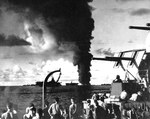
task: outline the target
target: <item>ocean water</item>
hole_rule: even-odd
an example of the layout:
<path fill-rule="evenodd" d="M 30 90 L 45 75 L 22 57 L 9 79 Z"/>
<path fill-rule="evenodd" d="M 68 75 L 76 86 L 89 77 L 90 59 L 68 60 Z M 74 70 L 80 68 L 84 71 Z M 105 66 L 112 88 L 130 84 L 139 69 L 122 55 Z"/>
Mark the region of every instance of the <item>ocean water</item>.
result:
<path fill-rule="evenodd" d="M 20 119 L 22 119 L 23 114 L 25 114 L 25 110 L 27 106 L 28 107 L 31 102 L 34 103 L 35 107 L 38 108 L 42 108 L 42 88 L 37 86 L 1 86 L 0 89 L 0 114 L 4 112 L 6 109 L 6 105 L 7 101 L 13 102 L 15 110 L 17 110 L 19 118 Z M 68 108 L 71 103 L 70 102 L 70 98 L 73 97 L 74 97 L 78 106 L 78 111 L 82 116 L 82 101 L 88 99 L 86 98 L 91 98 L 92 94 L 96 92 L 102 92 L 107 91 L 110 89 L 107 87 L 101 87 L 103 88 L 98 87 L 93 89 L 94 88 L 89 87 L 75 86 L 66 87 L 60 86 L 62 87 L 48 88 L 47 87 L 47 92 L 45 98 L 51 105 L 53 102 L 54 97 L 59 97 L 60 99 L 60 103 L 63 107 Z"/>

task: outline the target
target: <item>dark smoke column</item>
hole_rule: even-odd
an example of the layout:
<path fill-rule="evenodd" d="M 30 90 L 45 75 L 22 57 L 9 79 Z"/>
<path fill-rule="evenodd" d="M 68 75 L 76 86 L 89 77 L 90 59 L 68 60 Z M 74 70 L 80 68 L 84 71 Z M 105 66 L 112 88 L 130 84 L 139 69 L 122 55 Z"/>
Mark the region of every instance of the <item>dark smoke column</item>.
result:
<path fill-rule="evenodd" d="M 80 60 L 77 65 L 78 65 L 79 80 L 80 83 L 84 85 L 86 85 L 90 84 L 90 79 L 91 75 L 90 71 L 91 61 L 92 55 L 90 53 L 86 52 L 81 52 L 81 55 L 79 56 L 80 58 Z"/>
<path fill-rule="evenodd" d="M 86 2 L 82 4 L 86 4 L 84 5 L 87 6 L 85 10 L 83 10 L 82 6 L 80 9 L 86 12 L 80 12 L 82 13 L 80 17 L 77 19 L 79 19 L 77 31 L 78 35 L 76 45 L 78 46 L 79 50 L 80 51 L 77 51 L 75 56 L 74 57 L 74 64 L 78 66 L 79 80 L 80 83 L 84 85 L 86 85 L 90 84 L 90 79 L 91 75 L 90 70 L 92 55 L 92 54 L 89 53 L 90 49 L 91 41 L 93 39 L 92 35 L 92 31 L 94 28 L 94 22 L 92 18 L 91 17 L 91 11 L 87 4 L 87 2 Z"/>
<path fill-rule="evenodd" d="M 79 78 L 79 82 L 84 85 L 86 85 L 90 84 L 90 79 L 91 75 L 90 70 L 92 55 L 92 54 L 89 53 L 90 49 L 90 43 L 91 45 L 90 41 L 93 37 L 92 38 L 91 34 L 93 27 L 94 22 L 93 21 L 91 18 L 87 18 L 89 19 L 84 21 L 86 25 L 84 25 L 85 29 L 84 29 L 85 31 L 84 32 L 82 31 L 81 33 L 84 33 L 83 37 L 81 37 L 80 42 L 79 41 L 77 45 L 79 48 L 79 53 L 78 51 L 74 58 L 74 65 L 75 63 L 78 67 Z"/>
<path fill-rule="evenodd" d="M 61 44 L 69 42 L 71 44 L 75 45 L 76 48 L 68 49 L 66 47 L 66 51 L 72 50 L 75 54 L 74 56 L 74 60 L 73 64 L 78 66 L 79 78 L 79 82 L 84 85 L 86 85 L 90 83 L 90 76 L 91 78 L 90 69 L 92 55 L 90 53 L 90 47 L 92 38 L 92 31 L 94 28 L 94 21 L 92 18 L 92 7 L 87 3 L 92 2 L 92 0 L 3 0 L 4 3 L 6 1 L 6 4 L 11 7 L 11 10 L 14 9 L 14 11 L 22 13 L 26 18 L 27 19 L 33 23 L 39 17 L 41 17 L 44 21 L 46 26 L 49 30 L 56 38 L 58 45 L 58 50 L 61 45 Z"/>
<path fill-rule="evenodd" d="M 56 17 L 60 19 L 55 24 L 50 24 L 49 28 L 51 28 L 58 40 L 58 41 L 60 44 L 67 41 L 67 42 L 71 42 L 76 45 L 76 49 L 74 50 L 75 54 L 73 60 L 74 65 L 77 65 L 78 67 L 79 78 L 79 82 L 84 85 L 86 85 L 90 84 L 90 79 L 91 75 L 90 70 L 92 55 L 90 54 L 90 50 L 91 40 L 93 39 L 92 34 L 92 32 L 94 28 L 94 20 L 92 19 L 92 15 L 91 10 L 92 12 L 92 7 L 91 7 L 87 4 L 92 1 L 88 0 L 56 0 L 59 1 L 59 5 L 58 6 L 56 2 L 53 9 L 54 11 L 55 7 L 58 8 L 55 12 L 57 14 L 52 14 Z"/>

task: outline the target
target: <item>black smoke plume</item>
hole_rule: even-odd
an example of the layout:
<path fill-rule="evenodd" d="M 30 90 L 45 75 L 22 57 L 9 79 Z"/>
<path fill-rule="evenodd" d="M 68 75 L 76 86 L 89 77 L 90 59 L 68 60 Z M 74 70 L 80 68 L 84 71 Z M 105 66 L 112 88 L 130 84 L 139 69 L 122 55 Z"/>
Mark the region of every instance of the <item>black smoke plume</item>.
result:
<path fill-rule="evenodd" d="M 58 45 L 59 44 L 60 45 L 65 42 L 70 42 L 76 45 L 77 49 L 76 47 L 74 58 L 74 65 L 78 65 L 79 78 L 79 82 L 85 85 L 89 84 L 91 75 L 90 72 L 90 64 L 92 57 L 90 53 L 90 48 L 91 40 L 93 39 L 92 35 L 92 31 L 94 28 L 94 19 L 93 21 L 91 12 L 93 9 L 88 3 L 93 1 L 91 0 L 3 0 L 3 4 L 10 7 L 7 9 L 10 9 L 20 13 L 22 12 L 26 13 L 25 15 L 26 19 L 31 20 L 36 19 L 36 17 L 41 16 L 41 18 L 45 21 L 46 25 L 49 29 L 50 32 L 56 37 Z"/>

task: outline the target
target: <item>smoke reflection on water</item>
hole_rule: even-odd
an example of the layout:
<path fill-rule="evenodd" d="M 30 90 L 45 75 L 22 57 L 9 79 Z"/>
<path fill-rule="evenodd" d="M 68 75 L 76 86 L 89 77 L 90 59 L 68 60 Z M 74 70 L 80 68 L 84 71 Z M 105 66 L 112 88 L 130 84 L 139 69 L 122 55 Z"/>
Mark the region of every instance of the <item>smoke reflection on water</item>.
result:
<path fill-rule="evenodd" d="M 28 108 L 29 103 L 33 102 L 37 108 L 41 108 L 42 106 L 42 89 L 41 87 L 29 86 L 10 86 L 12 87 L 5 86 L 1 86 L 0 89 L 0 115 L 5 109 L 6 111 L 6 106 L 5 106 L 7 101 L 13 102 L 14 104 L 14 108 L 17 110 L 19 118 L 22 118 L 23 114 L 25 114 L 25 110 L 27 106 Z M 69 88 L 67 91 L 60 90 L 57 92 L 53 92 L 53 93 L 49 91 L 48 92 L 46 96 L 48 98 L 46 98 L 50 103 L 51 105 L 53 102 L 53 98 L 57 96 L 58 98 L 59 96 L 60 100 L 61 105 L 62 105 L 68 108 L 70 104 L 70 98 L 73 97 L 75 98 L 78 105 L 79 105 L 79 109 L 83 109 L 82 108 L 82 100 L 85 100 L 86 98 L 90 98 L 92 94 L 90 91 L 86 91 L 86 88 L 76 88 L 76 87 L 70 90 Z M 79 112 L 83 112 L 80 110 L 79 110 Z"/>

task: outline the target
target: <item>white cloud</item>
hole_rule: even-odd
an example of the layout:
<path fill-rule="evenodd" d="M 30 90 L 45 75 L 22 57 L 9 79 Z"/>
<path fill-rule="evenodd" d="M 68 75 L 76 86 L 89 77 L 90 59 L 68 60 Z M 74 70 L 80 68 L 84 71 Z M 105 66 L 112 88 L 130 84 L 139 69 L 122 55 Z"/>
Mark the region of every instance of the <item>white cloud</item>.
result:
<path fill-rule="evenodd" d="M 62 81 L 64 82 L 68 82 L 72 80 L 74 80 L 78 81 L 78 76 L 77 67 L 72 64 L 74 63 L 67 61 L 69 60 L 65 60 L 61 58 L 60 59 L 53 61 L 52 60 L 42 61 L 41 64 L 37 64 L 36 67 L 35 72 L 39 74 L 44 78 L 48 75 L 48 73 L 53 71 L 58 70 L 61 68 L 61 72 L 62 74 L 60 79 L 61 83 Z M 57 73 L 53 75 L 55 79 L 57 79 L 59 75 L 59 73 Z"/>
<path fill-rule="evenodd" d="M 16 74 L 22 72 L 22 70 L 20 66 L 19 65 L 15 65 L 12 70 L 14 71 L 12 72 Z"/>

